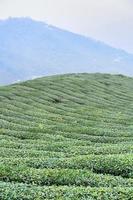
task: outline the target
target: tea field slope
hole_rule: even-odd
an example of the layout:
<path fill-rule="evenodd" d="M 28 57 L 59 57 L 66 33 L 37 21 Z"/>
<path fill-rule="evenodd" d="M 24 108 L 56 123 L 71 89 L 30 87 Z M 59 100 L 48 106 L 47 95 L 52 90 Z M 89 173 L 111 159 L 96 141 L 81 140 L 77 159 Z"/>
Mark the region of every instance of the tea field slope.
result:
<path fill-rule="evenodd" d="M 97 74 L 69 74 L 67 75 L 55 76 L 47 77 L 3 87 L 0 87 L 0 199 L 5 200 L 16 200 L 20 199 L 25 200 L 37 199 L 35 200 L 48 199 L 73 199 L 71 200 L 83 199 L 94 200 L 92 199 L 111 200 L 121 199 L 124 200 L 129 200 L 133 199 L 133 78 L 129 78 L 121 75 Z"/>

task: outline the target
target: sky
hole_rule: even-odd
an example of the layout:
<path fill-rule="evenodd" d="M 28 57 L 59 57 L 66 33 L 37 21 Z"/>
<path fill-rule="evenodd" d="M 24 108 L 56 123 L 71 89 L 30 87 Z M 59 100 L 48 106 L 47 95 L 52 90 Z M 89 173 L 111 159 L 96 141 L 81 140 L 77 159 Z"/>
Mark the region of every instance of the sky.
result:
<path fill-rule="evenodd" d="M 0 0 L 0 18 L 3 19 L 10 17 L 30 17 L 37 20 L 43 21 L 70 31 L 91 37 L 97 40 L 100 40 L 112 46 L 123 49 L 129 52 L 133 53 L 133 0 Z"/>

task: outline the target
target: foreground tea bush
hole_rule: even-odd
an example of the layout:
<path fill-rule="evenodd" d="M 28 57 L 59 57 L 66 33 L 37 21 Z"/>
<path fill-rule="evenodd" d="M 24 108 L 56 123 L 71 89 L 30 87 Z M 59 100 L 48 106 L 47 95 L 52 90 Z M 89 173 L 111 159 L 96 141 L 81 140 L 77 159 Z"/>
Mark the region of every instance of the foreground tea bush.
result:
<path fill-rule="evenodd" d="M 75 200 L 79 199 L 98 200 L 133 200 L 133 79 L 122 76 L 102 74 L 70 74 L 59 76 L 47 77 L 5 87 L 0 87 L 0 199 L 5 200 L 32 200 L 50 199 Z"/>
<path fill-rule="evenodd" d="M 28 185 L 20 184 L 8 184 L 4 183 L 0 184 L 0 198 L 5 200 L 10 199 L 15 200 L 20 199 L 25 200 L 29 200 L 36 199 L 34 200 L 53 199 L 57 200 L 60 199 L 65 199 L 67 200 L 72 199 L 76 200 L 77 199 L 85 199 L 92 200 L 96 199 L 105 200 L 110 200 L 121 199 L 128 200 L 133 198 L 133 188 L 113 188 L 113 189 L 104 187 L 106 188 L 98 187 L 100 188 L 82 187 L 71 187 L 71 190 L 69 186 L 59 187 L 55 186 L 49 187 L 40 187 Z"/>
<path fill-rule="evenodd" d="M 93 171 L 84 170 L 64 169 L 60 168 L 50 169 L 38 169 L 28 168 L 25 166 L 14 167 L 16 166 L 10 167 L 6 165 L 1 165 L 0 169 L 1 181 L 12 182 L 21 182 L 30 184 L 43 185 L 49 185 L 47 186 L 54 185 L 74 185 L 81 186 L 102 187 L 116 187 L 120 186 L 127 187 L 133 187 L 133 179 L 125 179 L 119 176 L 114 176 L 98 174 L 91 172 Z"/>

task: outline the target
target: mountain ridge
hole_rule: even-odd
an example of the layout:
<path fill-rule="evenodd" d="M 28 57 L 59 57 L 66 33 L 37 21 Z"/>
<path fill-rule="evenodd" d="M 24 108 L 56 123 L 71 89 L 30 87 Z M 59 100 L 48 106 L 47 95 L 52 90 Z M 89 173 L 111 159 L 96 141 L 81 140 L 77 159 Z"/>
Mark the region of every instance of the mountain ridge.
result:
<path fill-rule="evenodd" d="M 0 73 L 1 75 L 0 80 L 0 84 L 9 84 L 17 81 L 18 80 L 24 80 L 31 79 L 32 77 L 52 75 L 56 74 L 75 73 L 91 72 L 112 73 L 119 73 L 131 76 L 133 75 L 133 69 L 132 65 L 133 61 L 133 55 L 125 52 L 124 50 L 117 49 L 109 46 L 101 42 L 88 37 L 73 33 L 47 24 L 43 22 L 39 22 L 28 18 L 10 18 L 7 20 L 0 20 Z"/>

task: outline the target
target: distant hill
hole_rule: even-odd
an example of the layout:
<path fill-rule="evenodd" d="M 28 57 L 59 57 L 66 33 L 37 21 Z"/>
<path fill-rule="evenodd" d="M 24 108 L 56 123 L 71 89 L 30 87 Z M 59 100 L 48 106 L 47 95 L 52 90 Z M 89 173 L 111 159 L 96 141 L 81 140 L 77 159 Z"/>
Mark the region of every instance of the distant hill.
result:
<path fill-rule="evenodd" d="M 121 75 L 95 74 L 69 74 L 58 76 L 52 76 L 16 84 L 9 86 L 0 87 L 0 200 L 18 200 L 29 200 L 57 199 L 64 200 L 90 200 L 119 200 L 131 200 L 133 196 L 133 78 L 129 78 Z"/>
<path fill-rule="evenodd" d="M 34 78 L 40 76 L 66 73 L 89 72 L 96 72 L 119 73 L 129 75 L 133 75 L 133 55 L 125 52 L 125 51 L 113 48 L 101 42 L 76 34 L 60 29 L 42 22 L 35 21 L 29 18 L 10 18 L 6 20 L 0 20 L 0 84 L 7 84 L 12 83 L 19 80 L 24 80 Z"/>

